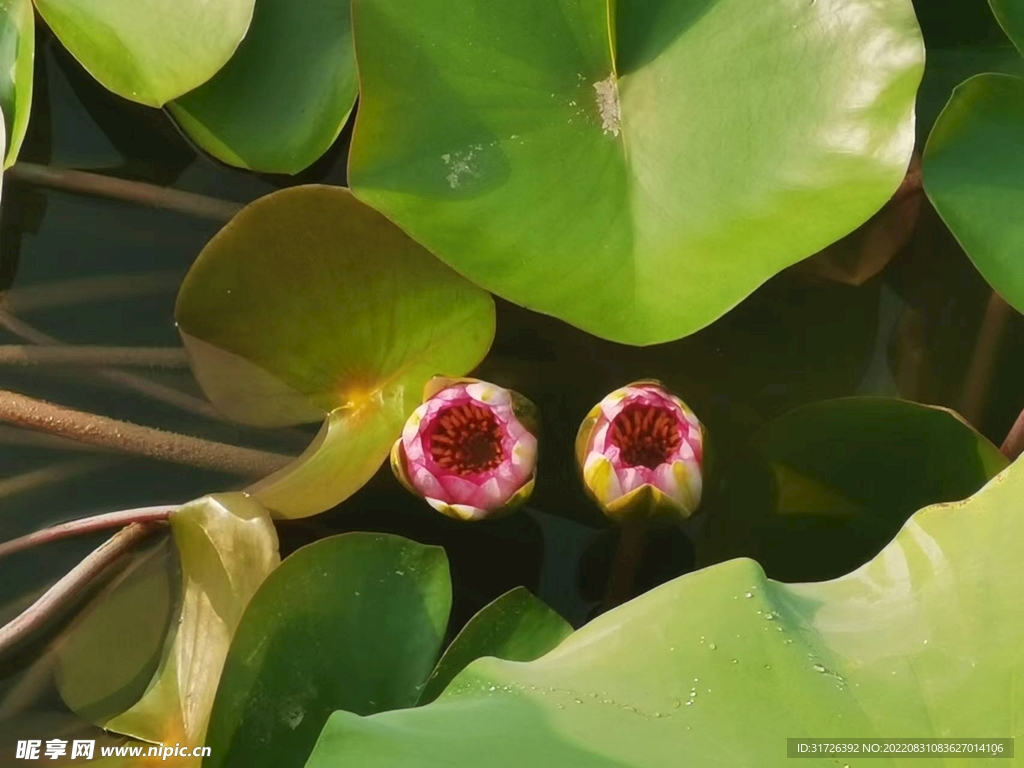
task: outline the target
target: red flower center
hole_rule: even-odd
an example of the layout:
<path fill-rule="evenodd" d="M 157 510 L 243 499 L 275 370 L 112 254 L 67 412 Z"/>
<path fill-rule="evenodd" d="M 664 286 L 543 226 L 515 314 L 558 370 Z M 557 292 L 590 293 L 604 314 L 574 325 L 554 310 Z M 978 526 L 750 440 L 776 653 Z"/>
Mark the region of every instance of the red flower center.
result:
<path fill-rule="evenodd" d="M 490 410 L 474 404 L 464 404 L 450 407 L 440 412 L 434 421 L 429 438 L 430 452 L 433 459 L 440 467 L 462 476 L 470 475 L 494 469 L 506 458 L 502 445 L 502 430 L 494 415 Z"/>
<path fill-rule="evenodd" d="M 677 415 L 669 409 L 645 404 L 633 404 L 625 407 L 613 420 L 609 429 L 609 436 L 613 444 L 619 448 L 622 462 L 630 467 L 641 466 L 654 469 L 670 460 L 681 444 L 682 439 Z"/>

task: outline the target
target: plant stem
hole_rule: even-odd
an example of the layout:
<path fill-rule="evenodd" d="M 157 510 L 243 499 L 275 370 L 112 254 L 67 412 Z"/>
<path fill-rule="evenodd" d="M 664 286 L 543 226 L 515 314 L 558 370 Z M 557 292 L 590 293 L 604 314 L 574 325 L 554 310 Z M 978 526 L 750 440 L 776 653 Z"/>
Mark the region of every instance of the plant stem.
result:
<path fill-rule="evenodd" d="M 77 441 L 55 435 L 38 432 L 28 429 L 14 427 L 0 423 L 0 445 L 22 447 L 40 448 L 52 450 L 73 451 L 81 453 L 102 454 L 110 453 L 107 449 L 85 444 Z"/>
<path fill-rule="evenodd" d="M 6 390 L 0 390 L 0 420 L 24 427 L 44 431 L 94 445 L 165 461 L 244 476 L 265 477 L 290 462 L 293 457 L 204 440 L 62 407 Z"/>
<path fill-rule="evenodd" d="M 204 218 L 220 221 L 229 221 L 244 205 L 201 195 L 100 174 L 59 168 L 24 162 L 17 162 L 4 173 L 9 179 L 69 191 L 118 199 L 158 208 L 176 211 Z"/>
<path fill-rule="evenodd" d="M 992 374 L 997 360 L 1004 331 L 1012 314 L 1012 308 L 993 290 L 987 304 L 964 385 L 960 408 L 961 415 L 970 423 L 978 427 L 987 407 Z"/>
<path fill-rule="evenodd" d="M 228 421 L 211 404 L 204 400 L 132 373 L 108 368 L 102 368 L 89 372 L 95 377 L 179 408 L 185 411 L 217 421 Z M 44 346 L 61 346 L 62 342 L 0 309 L 0 326 L 32 344 Z"/>
<path fill-rule="evenodd" d="M 177 271 L 156 271 L 125 274 L 103 275 L 54 281 L 41 284 L 13 288 L 3 293 L 2 306 L 14 314 L 94 302 L 128 299 L 163 293 L 173 294 L 180 284 L 183 275 Z"/>
<path fill-rule="evenodd" d="M 166 368 L 188 368 L 188 361 L 184 349 L 175 347 L 122 347 L 83 345 L 52 346 L 0 345 L 0 364 L 115 366 Z"/>
<path fill-rule="evenodd" d="M 120 457 L 102 456 L 95 456 L 88 458 L 78 458 L 42 468 L 21 473 L 10 477 L 0 478 L 0 499 L 6 499 L 12 496 L 56 483 L 78 476 L 98 471 L 117 461 Z M 0 545 L 1 552 L 4 545 Z"/>
<path fill-rule="evenodd" d="M 648 530 L 646 521 L 625 521 L 619 527 L 617 544 L 609 574 L 604 603 L 606 611 L 627 601 L 632 597 L 637 569 L 644 555 Z"/>
<path fill-rule="evenodd" d="M 121 528 L 134 523 L 151 523 L 167 521 L 171 513 L 178 509 L 178 505 L 167 506 L 165 505 L 139 508 L 108 513 L 62 523 L 0 544 L 0 558 L 36 546 L 67 538 L 115 528 Z"/>
<path fill-rule="evenodd" d="M 1012 462 L 1021 456 L 1024 451 L 1024 411 L 1022 411 L 1011 428 L 1000 449 L 1003 454 Z"/>
<path fill-rule="evenodd" d="M 24 639 L 41 628 L 55 615 L 73 600 L 104 571 L 122 556 L 162 526 L 152 523 L 134 523 L 120 531 L 93 552 L 48 590 L 26 610 L 11 622 L 0 628 L 0 657 L 14 648 Z"/>

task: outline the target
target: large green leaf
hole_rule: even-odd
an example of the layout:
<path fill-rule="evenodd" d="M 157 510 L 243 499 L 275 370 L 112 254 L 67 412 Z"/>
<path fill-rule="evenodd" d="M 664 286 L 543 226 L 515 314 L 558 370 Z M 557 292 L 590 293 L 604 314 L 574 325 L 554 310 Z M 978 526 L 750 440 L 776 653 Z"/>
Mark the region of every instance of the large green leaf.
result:
<path fill-rule="evenodd" d="M 245 35 L 253 15 L 254 0 L 116 0 L 34 0 L 39 12 L 61 42 L 92 76 L 108 89 L 125 98 L 151 106 L 158 107 L 207 81 L 228 61 Z"/>
<path fill-rule="evenodd" d="M 1024 737 L 1024 697 L 1018 682 L 1024 672 L 1024 615 L 1019 609 L 1024 573 L 1018 545 L 1024 533 L 1024 464 L 1017 462 L 968 501 L 934 506 L 918 512 L 877 557 L 847 576 L 829 582 L 787 585 L 768 580 L 754 561 L 738 559 L 679 578 L 594 620 L 540 660 L 523 664 L 484 658 L 468 667 L 436 702 L 421 708 L 362 717 L 342 711 L 332 715 L 308 764 L 309 768 L 479 766 L 483 754 L 489 767 L 660 768 L 670 766 L 788 766 L 786 738 Z M 805 762 L 808 766 L 855 764 L 830 757 Z"/>
<path fill-rule="evenodd" d="M 989 0 L 990 5 L 1000 24 L 1021 52 L 1024 53 L 1024 0 Z"/>
<path fill-rule="evenodd" d="M 339 708 L 363 714 L 414 706 L 439 654 L 451 605 L 451 587 L 445 551 L 388 535 L 353 533 L 320 540 L 287 558 L 256 595 L 244 617 L 230 650 L 212 715 L 208 741 L 212 754 L 204 762 L 205 768 L 225 766 L 281 768 L 303 765 L 330 713 Z"/>
<path fill-rule="evenodd" d="M 198 381 L 212 401 L 229 416 L 250 424 L 279 425 L 327 418 L 320 436 L 297 462 L 253 489 L 262 502 L 283 518 L 317 514 L 349 497 L 380 467 L 409 414 L 419 405 L 424 384 L 435 374 L 458 376 L 470 371 L 485 355 L 494 334 L 494 304 L 490 296 L 438 261 L 379 214 L 355 200 L 346 189 L 315 185 L 285 189 L 250 204 L 206 246 L 184 281 L 177 302 L 176 317 Z"/>
<path fill-rule="evenodd" d="M 905 175 L 914 142 L 914 96 L 923 68 L 923 45 L 910 1 L 832 0 L 751 3 L 747 0 L 534 0 L 500 4 L 484 0 L 354 0 L 352 15 L 362 91 L 349 168 L 353 191 L 475 282 L 523 306 L 551 314 L 604 338 L 644 345 L 682 337 L 714 321 L 776 272 L 818 251 L 864 222 L 889 199 Z"/>
<path fill-rule="evenodd" d="M 572 633 L 572 627 L 557 613 L 522 587 L 518 587 L 500 596 L 478 612 L 465 626 L 447 649 L 429 678 L 420 698 L 420 703 L 427 703 L 435 699 L 459 672 L 479 657 L 490 656 L 515 661 L 528 661 L 538 658 L 550 650 Z"/>
<path fill-rule="evenodd" d="M 698 565 L 704 566 L 743 556 L 757 560 L 770 577 L 789 582 L 827 579 L 844 574 L 866 562 L 891 540 L 914 511 L 929 504 L 963 499 L 975 492 L 1009 463 L 996 447 L 953 412 L 896 399 L 858 397 L 819 402 L 801 407 L 773 420 L 754 439 L 751 461 L 727 462 L 724 499 L 706 509 L 707 519 L 697 542 Z"/>
<path fill-rule="evenodd" d="M 186 132 L 203 148 L 224 162 L 257 171 L 295 174 L 311 164 L 331 146 L 349 117 L 358 89 L 350 20 L 350 0 L 257 0 L 251 28 L 232 60 L 206 84 L 169 104 L 170 112 Z"/>
<path fill-rule="evenodd" d="M 1001 296 L 1020 311 L 1024 311 L 1024 220 L 1020 213 L 1024 208 L 1024 78 L 1001 74 L 984 74 L 972 78 L 957 87 L 929 137 L 924 158 L 924 185 L 932 203 L 984 277 Z"/>
<path fill-rule="evenodd" d="M 106 729 L 153 743 L 202 745 L 217 686 L 232 637 L 248 601 L 279 562 L 277 533 L 265 509 L 243 493 L 211 495 L 186 505 L 172 514 L 170 522 L 181 565 L 183 581 L 180 616 L 168 637 L 164 658 L 146 693 L 133 707 L 102 724 Z"/>
<path fill-rule="evenodd" d="M 31 0 L 0 0 L 0 109 L 6 119 L 6 150 L 3 167 L 7 168 L 16 160 L 27 129 L 31 110 L 35 40 L 34 12 Z"/>

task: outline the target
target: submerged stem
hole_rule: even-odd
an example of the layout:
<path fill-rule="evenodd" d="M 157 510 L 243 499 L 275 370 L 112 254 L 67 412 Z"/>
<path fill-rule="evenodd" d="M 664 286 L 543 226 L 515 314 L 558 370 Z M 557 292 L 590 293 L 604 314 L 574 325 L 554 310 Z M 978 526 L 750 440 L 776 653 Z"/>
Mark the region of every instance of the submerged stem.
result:
<path fill-rule="evenodd" d="M 26 162 L 17 162 L 4 173 L 7 179 L 75 192 L 118 199 L 158 208 L 177 211 L 199 217 L 221 221 L 228 221 L 242 208 L 243 204 L 145 183 L 127 180 L 101 174 L 58 168 Z"/>
<path fill-rule="evenodd" d="M 1013 311 L 1009 304 L 993 290 L 987 304 L 964 385 L 960 410 L 961 415 L 971 424 L 978 426 L 985 413 L 988 402 L 992 376 L 1005 330 Z"/>
<path fill-rule="evenodd" d="M 94 445 L 194 467 L 253 477 L 264 477 L 281 468 L 293 459 L 289 456 L 219 443 L 117 420 L 52 404 L 7 390 L 0 390 L 0 420 L 23 427 L 44 431 Z"/>
<path fill-rule="evenodd" d="M 41 596 L 38 600 L 11 622 L 0 628 L 0 657 L 16 646 L 24 639 L 39 630 L 62 609 L 71 602 L 102 573 L 123 555 L 161 527 L 156 523 L 134 523 L 120 531 L 89 555 Z"/>
<path fill-rule="evenodd" d="M 0 478 L 0 499 L 6 500 L 11 496 L 49 486 L 79 476 L 93 473 L 123 459 L 119 457 L 98 455 L 91 457 L 74 459 L 38 469 L 25 472 L 12 476 Z M 1 552 L 4 545 L 0 545 Z"/>
<path fill-rule="evenodd" d="M 124 527 L 134 523 L 150 523 L 167 521 L 172 512 L 178 509 L 178 505 L 168 506 L 164 505 L 124 510 L 65 522 L 0 544 L 0 558 L 40 545 L 63 539 L 110 529 Z"/>
<path fill-rule="evenodd" d="M 188 368 L 188 360 L 184 349 L 176 347 L 129 347 L 78 345 L 33 346 L 29 345 L 0 345 L 0 364 L 29 365 L 72 365 L 168 368 Z"/>
<path fill-rule="evenodd" d="M 218 421 L 228 421 L 211 404 L 202 399 L 136 374 L 110 368 L 100 368 L 89 372 L 92 376 L 195 414 Z M 0 326 L 31 344 L 50 347 L 63 345 L 61 341 L 39 330 L 0 308 Z"/>

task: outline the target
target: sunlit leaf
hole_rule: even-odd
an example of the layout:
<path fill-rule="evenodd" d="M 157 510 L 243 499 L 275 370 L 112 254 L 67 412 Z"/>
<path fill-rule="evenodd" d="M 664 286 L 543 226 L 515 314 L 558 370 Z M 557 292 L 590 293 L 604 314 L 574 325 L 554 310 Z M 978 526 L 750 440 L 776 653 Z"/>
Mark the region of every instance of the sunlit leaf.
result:
<path fill-rule="evenodd" d="M 282 190 L 250 204 L 207 245 L 186 277 L 177 300 L 176 316 L 197 380 L 215 405 L 236 420 L 259 425 L 279 425 L 327 418 L 320 437 L 295 464 L 253 489 L 263 503 L 283 518 L 317 514 L 347 498 L 378 470 L 410 413 L 420 404 L 424 383 L 436 374 L 459 376 L 473 368 L 486 353 L 495 332 L 493 299 L 430 255 L 377 212 L 356 201 L 345 188 L 312 185 Z"/>
<path fill-rule="evenodd" d="M 151 106 L 158 107 L 207 81 L 227 62 L 246 33 L 253 15 L 254 0 L 173 0 L 35 0 L 36 8 L 59 40 L 93 77 L 110 90 L 125 98 Z"/>
<path fill-rule="evenodd" d="M 348 169 L 353 191 L 470 279 L 510 300 L 562 319 L 599 336 L 636 345 L 682 338 L 717 319 L 779 270 L 811 255 L 861 225 L 889 199 L 904 177 L 914 144 L 914 98 L 923 68 L 923 43 L 910 0 L 824 0 L 780 3 L 743 0 L 534 0 L 498 4 L 484 0 L 354 0 L 353 24 L 362 90 Z"/>
<path fill-rule="evenodd" d="M 475 768 L 485 762 L 489 768 L 652 768 L 663 766 L 790 766 L 786 738 L 999 737 L 1024 737 L 1024 698 L 1017 683 L 1024 671 L 1024 615 L 1019 609 L 1024 573 L 1018 545 L 1024 533 L 1024 464 L 1017 463 L 967 501 L 929 507 L 915 514 L 880 554 L 855 572 L 829 582 L 787 585 L 766 579 L 758 564 L 741 558 L 681 577 L 595 619 L 541 659 L 528 663 L 483 659 L 473 663 L 430 706 L 369 716 L 339 711 L 331 717 L 307 766 L 313 768 L 357 765 L 361 768 Z"/>
<path fill-rule="evenodd" d="M 0 108 L 6 120 L 6 150 L 3 167 L 7 168 L 17 159 L 28 125 L 32 101 L 35 31 L 34 12 L 31 0 L 3 0 L 0 4 Z"/>

